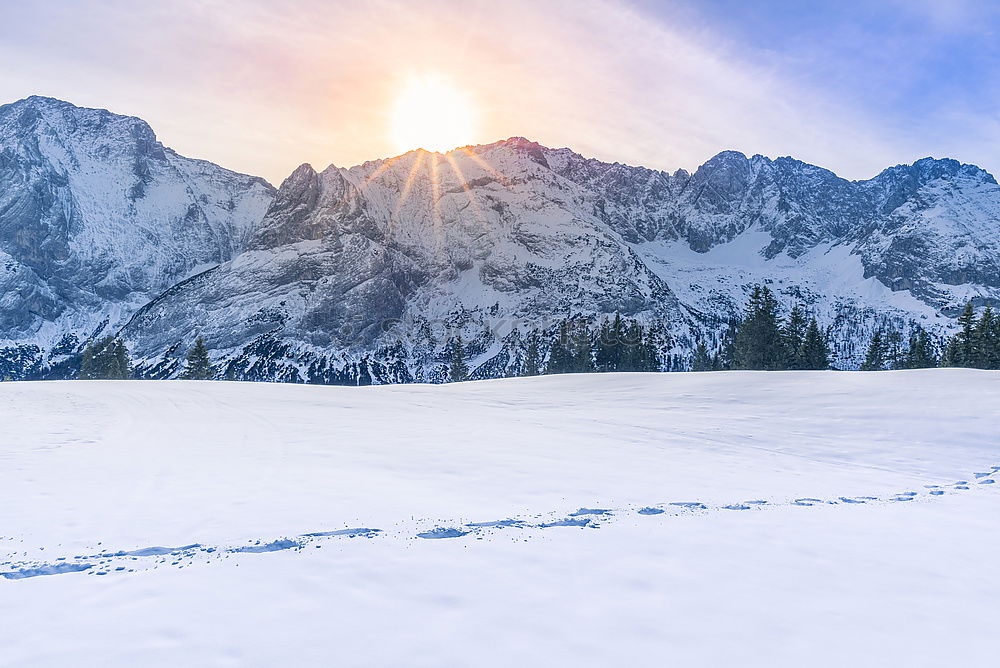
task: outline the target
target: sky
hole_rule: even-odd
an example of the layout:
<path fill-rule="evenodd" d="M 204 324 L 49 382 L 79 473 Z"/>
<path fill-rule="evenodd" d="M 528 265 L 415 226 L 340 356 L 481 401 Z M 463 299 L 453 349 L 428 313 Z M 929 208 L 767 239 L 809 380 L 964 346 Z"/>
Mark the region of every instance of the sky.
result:
<path fill-rule="evenodd" d="M 417 110 L 454 130 L 469 145 L 520 135 L 552 147 L 567 146 L 587 156 L 668 170 L 693 169 L 721 150 L 795 157 L 854 179 L 869 178 L 886 167 L 927 156 L 952 157 L 1000 173 L 1000 4 L 967 0 L 772 1 L 708 0 L 423 0 L 419 3 L 394 0 L 176 0 L 148 3 L 119 0 L 49 0 L 43 3 L 0 0 L 0 104 L 36 94 L 141 117 L 151 124 L 161 141 L 179 152 L 280 183 L 298 164 L 349 166 L 415 149 L 424 126 L 400 128 L 401 99 L 412 99 L 413 81 L 434 80 L 448 102 Z"/>

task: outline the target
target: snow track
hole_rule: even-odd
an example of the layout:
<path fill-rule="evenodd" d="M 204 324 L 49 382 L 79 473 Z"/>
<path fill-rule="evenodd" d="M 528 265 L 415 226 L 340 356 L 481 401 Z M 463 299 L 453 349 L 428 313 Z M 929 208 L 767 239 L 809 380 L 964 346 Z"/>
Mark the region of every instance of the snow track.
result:
<path fill-rule="evenodd" d="M 712 507 L 699 502 L 668 502 L 640 508 L 610 509 L 580 508 L 560 519 L 544 519 L 542 515 L 525 518 L 459 523 L 454 526 L 444 526 L 447 522 L 429 529 L 413 529 L 419 522 L 400 522 L 390 530 L 373 528 L 347 528 L 306 533 L 297 536 L 253 540 L 248 544 L 235 546 L 220 544 L 208 546 L 196 543 L 174 548 L 150 547 L 130 550 L 102 551 L 96 554 L 57 557 L 55 562 L 33 562 L 0 556 L 0 570 L 0 578 L 16 579 L 87 571 L 89 575 L 124 574 L 163 567 L 183 568 L 191 565 L 228 559 L 232 554 L 257 554 L 287 550 L 300 551 L 309 548 L 322 548 L 332 540 L 379 537 L 386 540 L 435 539 L 464 538 L 481 540 L 501 531 L 518 530 L 527 538 L 537 537 L 537 530 L 557 527 L 598 528 L 611 525 L 624 514 L 657 515 L 662 518 L 677 517 L 683 512 L 715 512 L 729 510 L 753 510 L 760 511 L 783 506 L 805 506 L 851 504 L 880 504 L 932 499 L 950 493 L 961 493 L 971 489 L 965 481 L 958 481 L 941 490 L 940 485 L 924 485 L 924 492 L 907 491 L 885 496 L 838 497 L 834 499 L 800 498 L 785 502 L 754 500 Z M 993 485 L 996 479 L 988 476 L 1000 473 L 1000 465 L 993 465 L 990 472 L 974 473 L 979 485 Z M 667 509 L 671 507 L 680 508 L 680 512 Z"/>

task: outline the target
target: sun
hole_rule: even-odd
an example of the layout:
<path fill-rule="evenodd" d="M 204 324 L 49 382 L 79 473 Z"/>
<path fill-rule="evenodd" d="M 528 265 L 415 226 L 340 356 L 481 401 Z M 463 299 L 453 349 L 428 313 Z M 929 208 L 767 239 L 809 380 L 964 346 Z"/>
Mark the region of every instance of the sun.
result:
<path fill-rule="evenodd" d="M 397 149 L 401 152 L 422 148 L 429 151 L 444 152 L 473 142 L 475 119 L 474 105 L 467 94 L 444 77 L 437 75 L 423 75 L 412 77 L 405 81 L 398 93 L 392 111 L 392 134 Z"/>

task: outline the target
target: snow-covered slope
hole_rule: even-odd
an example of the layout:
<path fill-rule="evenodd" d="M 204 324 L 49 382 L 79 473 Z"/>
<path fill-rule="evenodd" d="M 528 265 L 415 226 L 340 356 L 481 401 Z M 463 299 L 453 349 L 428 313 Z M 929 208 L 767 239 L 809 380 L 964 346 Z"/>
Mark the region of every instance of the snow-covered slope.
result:
<path fill-rule="evenodd" d="M 993 653 L 999 584 L 994 574 L 1000 534 L 1000 448 L 997 439 L 1000 373 L 942 369 L 883 373 L 791 372 L 568 375 L 455 384 L 356 388 L 172 381 L 0 383 L 1 455 L 5 472 L 0 497 L 0 666 L 215 665 L 484 666 L 928 666 L 953 664 L 955 656 Z"/>
<path fill-rule="evenodd" d="M 331 167 L 319 173 L 304 164 L 285 181 L 246 254 L 173 290 L 140 311 L 124 331 L 140 355 L 170 374 L 175 345 L 199 331 L 238 378 L 328 381 L 353 380 L 351 361 L 369 356 L 377 380 L 432 379 L 445 339 L 461 331 L 483 376 L 500 375 L 521 344 L 518 334 L 568 316 L 598 317 L 615 313 L 664 324 L 672 336 L 672 351 L 687 356 L 697 337 L 713 338 L 743 303 L 753 283 L 771 283 L 786 302 L 801 301 L 828 327 L 840 365 L 854 365 L 868 332 L 886 320 L 902 325 L 914 321 L 941 333 L 964 300 L 995 301 L 1000 295 L 1000 187 L 983 170 L 949 160 L 925 160 L 888 170 L 870 181 L 849 182 L 823 169 L 792 160 L 723 152 L 692 173 L 673 174 L 586 159 L 566 149 L 553 150 L 518 138 L 441 154 L 420 151 L 347 169 Z"/>
<path fill-rule="evenodd" d="M 36 344 L 50 352 L 53 347 L 73 351 L 82 340 L 103 333 L 113 333 L 136 308 L 196 271 L 230 260 L 242 250 L 273 196 L 273 188 L 260 178 L 234 173 L 207 162 L 182 157 L 159 143 L 150 127 L 140 119 L 116 115 L 104 110 L 81 108 L 50 98 L 32 97 L 0 108 L 0 340 Z"/>

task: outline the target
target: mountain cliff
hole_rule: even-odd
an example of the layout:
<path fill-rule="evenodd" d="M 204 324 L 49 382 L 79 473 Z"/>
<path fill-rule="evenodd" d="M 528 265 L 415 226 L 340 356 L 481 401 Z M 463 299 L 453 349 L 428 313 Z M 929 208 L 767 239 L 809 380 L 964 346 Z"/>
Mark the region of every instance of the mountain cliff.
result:
<path fill-rule="evenodd" d="M 72 349 L 89 337 L 116 331 L 132 312 L 193 272 L 228 261 L 240 253 L 273 197 L 273 188 L 261 179 L 232 172 L 207 162 L 182 157 L 158 142 L 150 126 L 141 120 L 42 97 L 33 97 L 0 107 L 0 323 L 0 340 L 35 345 L 41 350 Z"/>

